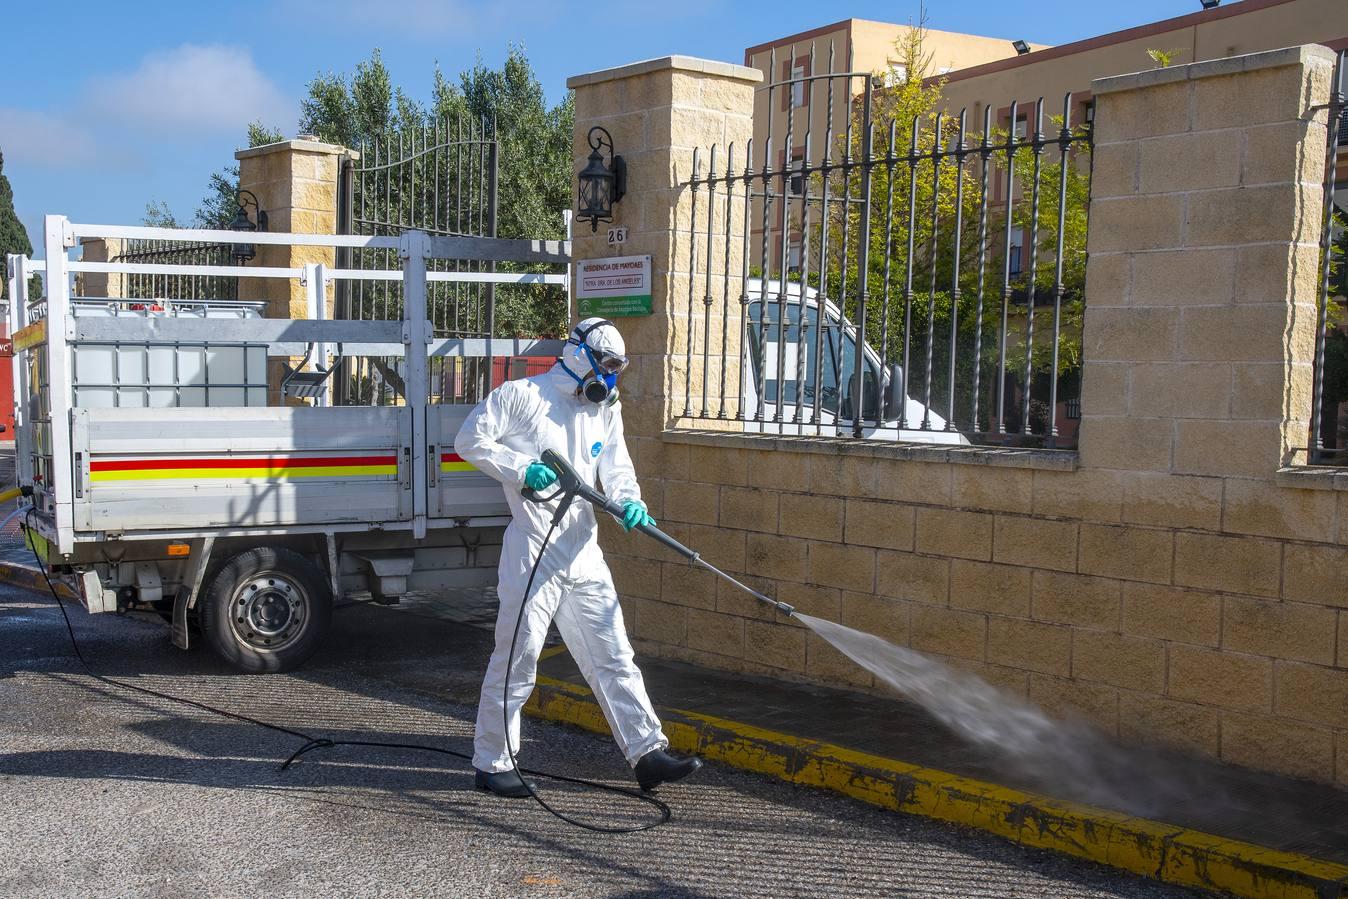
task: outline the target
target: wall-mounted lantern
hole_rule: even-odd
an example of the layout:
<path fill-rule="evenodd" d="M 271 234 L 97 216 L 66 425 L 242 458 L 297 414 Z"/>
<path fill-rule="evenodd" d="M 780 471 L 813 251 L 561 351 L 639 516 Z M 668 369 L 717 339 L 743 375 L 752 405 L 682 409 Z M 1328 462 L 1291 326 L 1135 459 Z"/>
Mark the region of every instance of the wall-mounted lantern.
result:
<path fill-rule="evenodd" d="M 236 191 L 237 212 L 230 226 L 230 230 L 244 232 L 266 232 L 268 221 L 266 212 L 262 210 L 255 195 L 251 191 L 240 189 Z M 250 243 L 231 244 L 231 255 L 237 264 L 241 265 L 255 257 L 256 253 L 255 245 Z M 247 207 L 250 202 L 257 214 L 256 223 L 248 216 Z"/>
<path fill-rule="evenodd" d="M 579 174 L 579 205 L 577 218 L 591 220 L 592 232 L 597 231 L 598 222 L 613 222 L 613 206 L 624 197 L 626 186 L 626 167 L 623 158 L 615 154 L 611 136 L 604 128 L 597 126 L 590 129 L 587 139 L 592 149 L 586 166 Z M 605 163 L 603 150 L 606 146 L 610 162 Z"/>

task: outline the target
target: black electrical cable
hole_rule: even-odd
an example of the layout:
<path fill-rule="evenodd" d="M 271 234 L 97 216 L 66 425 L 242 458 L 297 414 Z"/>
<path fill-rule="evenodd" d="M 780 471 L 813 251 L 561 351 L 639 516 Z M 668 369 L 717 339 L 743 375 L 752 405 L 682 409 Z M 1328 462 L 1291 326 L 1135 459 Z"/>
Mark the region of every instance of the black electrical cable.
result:
<path fill-rule="evenodd" d="M 443 754 L 471 762 L 472 755 L 434 746 L 363 740 L 335 740 L 302 732 L 177 696 L 132 684 L 100 674 L 91 667 L 81 650 L 63 601 L 50 578 L 45 562 L 37 551 L 31 519 L 36 510 L 30 506 L 23 525 L 25 536 L 46 585 L 62 614 L 74 654 L 87 675 L 103 683 L 188 706 L 212 714 L 244 722 L 307 741 L 280 765 L 280 770 L 286 770 L 303 755 L 314 749 L 341 746 L 359 746 L 416 750 Z M 671 819 L 672 812 L 667 805 L 654 797 L 628 789 L 585 779 L 518 767 L 507 732 L 506 744 L 516 773 L 593 788 L 634 798 L 655 806 L 660 812 L 659 820 L 632 827 L 610 828 L 575 820 L 551 808 L 521 776 L 529 793 L 542 808 L 566 823 L 593 832 L 618 834 L 639 832 L 663 825 Z M 532 583 L 555 526 L 555 521 L 535 559 L 516 624 L 510 652 L 511 660 Z M 507 665 L 507 692 L 510 666 Z"/>

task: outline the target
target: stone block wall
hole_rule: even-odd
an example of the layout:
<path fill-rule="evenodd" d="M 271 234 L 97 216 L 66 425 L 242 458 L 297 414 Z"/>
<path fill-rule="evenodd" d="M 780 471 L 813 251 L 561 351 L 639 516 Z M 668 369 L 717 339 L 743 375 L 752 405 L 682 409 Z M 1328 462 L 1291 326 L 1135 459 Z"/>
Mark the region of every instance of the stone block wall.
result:
<path fill-rule="evenodd" d="M 672 534 L 756 587 L 807 612 L 940 656 L 1058 714 L 1075 712 L 1122 739 L 1165 743 L 1232 762 L 1323 781 L 1348 781 L 1348 497 L 1334 471 L 1301 468 L 1310 403 L 1318 212 L 1321 200 L 1331 55 L 1319 48 L 1296 48 L 1095 82 L 1097 138 L 1091 213 L 1080 452 L 957 450 L 668 429 L 668 417 L 628 416 L 629 438 L 651 509 Z M 648 542 L 605 526 L 605 545 L 639 651 L 731 670 L 873 688 L 872 678 L 808 632 Z M 677 346 L 677 315 L 636 328 Z M 678 293 L 663 302 L 686 310 Z"/>

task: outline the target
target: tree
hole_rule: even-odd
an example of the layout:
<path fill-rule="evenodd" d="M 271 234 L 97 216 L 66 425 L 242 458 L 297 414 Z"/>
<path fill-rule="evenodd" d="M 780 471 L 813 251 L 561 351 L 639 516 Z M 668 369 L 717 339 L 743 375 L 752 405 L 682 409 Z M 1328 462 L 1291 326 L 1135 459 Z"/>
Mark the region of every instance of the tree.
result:
<path fill-rule="evenodd" d="M 175 215 L 165 201 L 153 201 L 146 204 L 145 210 L 142 219 L 142 224 L 150 227 L 167 228 L 177 228 L 182 227 Z"/>
<path fill-rule="evenodd" d="M 376 47 L 369 60 L 357 63 L 354 73 L 349 79 L 345 74 L 325 73 L 316 75 L 308 84 L 308 95 L 301 103 L 300 127 L 302 132 L 315 134 L 323 141 L 354 148 L 396 128 L 399 124 L 390 75 L 382 60 L 381 52 Z"/>
<path fill-rule="evenodd" d="M 367 60 L 356 65 L 353 75 L 328 73 L 315 76 L 301 105 L 300 128 L 325 140 L 357 149 L 397 132 L 428 127 L 448 121 L 452 138 L 460 127 L 481 130 L 484 124 L 500 143 L 498 235 L 505 237 L 556 238 L 562 236 L 561 212 L 570 204 L 572 133 L 574 113 L 570 92 L 559 104 L 549 107 L 542 87 L 522 48 L 512 45 L 501 69 L 488 68 L 480 59 L 460 75 L 457 85 L 448 80 L 438 66 L 434 69 L 430 105 L 424 106 L 393 85 L 378 49 Z"/>
<path fill-rule="evenodd" d="M 978 429 L 991 428 L 999 358 L 1008 224 L 1020 229 L 1024 240 L 1036 239 L 1033 285 L 1028 271 L 1010 274 L 1005 372 L 1024 381 L 1024 326 L 1033 298 L 1049 306 L 1038 309 L 1031 372 L 1034 399 L 1047 399 L 1054 341 L 1045 337 L 1057 287 L 1056 257 L 1059 191 L 1065 187 L 1059 378 L 1071 382 L 1080 363 L 1081 290 L 1084 284 L 1089 175 L 1074 159 L 1064 164 L 1050 141 L 1037 158 L 1031 146 L 1014 147 L 1016 201 L 1009 210 L 995 188 L 1008 174 L 1008 130 L 996 123 L 985 138 L 981 122 L 965 121 L 963 167 L 951 154 L 960 138 L 961 115 L 943 111 L 944 78 L 930 76 L 932 57 L 924 51 L 925 19 L 921 18 L 896 40 L 898 82 L 873 91 L 871 113 L 875 127 L 870 172 L 871 206 L 862 209 L 863 170 L 831 176 L 830 193 L 835 200 L 851 193 L 846 217 L 836 210 L 827 221 L 829 256 L 821 287 L 855 321 L 859 278 L 857 244 L 864 214 L 871 222 L 867 285 L 866 338 L 888 363 L 906 363 L 909 396 L 930 402 L 944 416 L 953 393 L 956 421 L 962 429 L 972 426 L 974 374 L 978 374 Z M 854 103 L 850 135 L 842 135 L 832 155 L 835 165 L 848 150 L 853 161 L 864 154 L 864 111 Z M 1009 430 L 1024 430 L 1020 404 L 1008 392 L 1004 419 Z M 988 208 L 982 205 L 983 147 L 990 148 Z M 825 234 L 815 222 L 806 231 L 814 248 Z M 1048 140 L 1062 132 L 1061 118 L 1046 123 Z M 1037 229 L 1030 213 L 1037 178 L 1039 201 Z M 956 351 L 953 384 L 950 364 L 952 340 Z M 1083 128 L 1073 128 L 1073 141 L 1086 136 Z M 812 193 L 818 197 L 822 182 L 817 178 Z"/>
<path fill-rule="evenodd" d="M 199 228 L 228 229 L 234 218 L 238 207 L 237 198 L 239 170 L 237 164 L 210 175 L 208 191 L 194 214 L 193 226 Z M 259 120 L 249 124 L 247 131 L 247 144 L 250 148 L 279 142 L 285 139 L 281 130 L 263 125 Z"/>
<path fill-rule="evenodd" d="M 1181 49 L 1164 49 L 1150 48 L 1146 50 L 1147 55 L 1158 67 L 1163 68 L 1171 66 L 1182 51 Z"/>
<path fill-rule="evenodd" d="M 31 255 L 33 248 L 25 227 L 15 211 L 12 188 L 8 179 L 3 172 L 3 154 L 0 152 L 0 260 L 6 259 L 8 254 Z M 8 278 L 4 277 L 0 279 L 0 297 L 7 297 Z"/>
<path fill-rule="evenodd" d="M 864 209 L 856 200 L 863 195 L 863 172 L 857 167 L 848 175 L 833 175 L 832 198 L 852 197 L 847 216 L 834 212 L 828 220 L 827 292 L 852 321 L 859 317 L 855 299 L 859 277 L 857 246 L 864 214 L 871 222 L 867 284 L 866 339 L 890 363 L 906 363 L 909 396 L 920 400 L 928 396 L 938 413 L 949 403 L 949 335 L 956 264 L 952 234 L 957 204 L 961 213 L 959 280 L 962 297 L 956 329 L 957 348 L 955 381 L 957 418 L 969 416 L 975 359 L 973 349 L 976 332 L 974 309 L 979 249 L 979 212 L 976 167 L 966 163 L 960 196 L 957 167 L 950 159 L 934 165 L 931 157 L 938 144 L 947 150 L 958 138 L 958 118 L 943 114 L 944 77 L 931 77 L 933 58 L 925 49 L 926 19 L 923 8 L 915 25 L 911 23 L 895 42 L 897 62 L 890 70 L 901 78 L 872 93 L 872 158 L 897 160 L 870 168 L 871 207 Z M 835 164 L 847 153 L 855 160 L 864 154 L 864 111 L 859 104 L 853 104 L 850 134 L 841 135 L 832 153 Z M 985 326 L 993 321 L 995 293 L 989 279 L 984 304 Z M 990 216 L 985 247 L 995 246 L 996 222 Z M 845 269 L 841 253 L 845 244 L 850 248 Z M 815 227 L 813 241 L 823 238 L 822 227 Z M 983 356 L 992 342 L 983 340 Z M 991 256 L 983 260 L 991 272 Z"/>
<path fill-rule="evenodd" d="M 1332 245 L 1329 257 L 1329 272 L 1326 280 L 1322 262 L 1318 277 L 1328 283 L 1328 295 L 1321 299 L 1326 304 L 1325 313 L 1327 325 L 1323 358 L 1323 387 L 1321 407 L 1321 437 L 1326 448 L 1334 449 L 1343 446 L 1348 435 L 1341 433 L 1342 425 L 1348 425 L 1348 421 L 1341 422 L 1340 406 L 1348 397 L 1348 331 L 1345 331 L 1346 303 L 1348 303 L 1348 212 L 1335 208 L 1330 224 Z"/>
<path fill-rule="evenodd" d="M 499 145 L 498 236 L 506 238 L 563 238 L 562 211 L 570 205 L 574 111 L 570 94 L 551 107 L 522 47 L 512 46 L 500 70 L 488 67 L 479 59 L 453 83 L 438 66 L 433 71 L 429 103 L 422 104 L 394 85 L 377 49 L 349 75 L 330 72 L 315 75 L 301 104 L 300 128 L 323 140 L 367 151 L 401 135 L 410 139 L 428 128 L 452 141 L 471 135 L 493 136 Z M 542 335 L 562 333 L 566 327 L 565 293 L 557 288 L 497 286 L 496 293 L 497 334 Z M 394 205 L 413 190 L 396 179 L 394 184 L 369 183 L 374 205 Z M 419 186 L 439 183 L 446 197 L 461 186 L 467 195 L 478 186 L 436 181 L 429 169 L 429 158 L 413 162 Z M 428 208 L 420 192 L 416 208 Z"/>

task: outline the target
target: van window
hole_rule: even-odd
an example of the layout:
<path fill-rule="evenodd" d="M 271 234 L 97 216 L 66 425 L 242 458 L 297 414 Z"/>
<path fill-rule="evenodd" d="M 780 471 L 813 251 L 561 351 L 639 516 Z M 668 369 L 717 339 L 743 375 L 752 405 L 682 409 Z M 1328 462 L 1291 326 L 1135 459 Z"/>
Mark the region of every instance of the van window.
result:
<path fill-rule="evenodd" d="M 799 303 L 788 303 L 787 308 L 786 347 L 782 395 L 781 403 L 795 405 L 799 385 L 802 406 L 812 409 L 815 401 L 816 342 L 817 308 L 812 305 L 807 309 L 804 346 L 805 360 L 803 384 L 798 384 L 797 377 L 801 344 Z M 764 403 L 777 404 L 779 395 L 777 376 L 778 356 L 778 305 L 771 301 L 767 304 L 767 329 L 763 335 L 764 303 L 755 300 L 749 306 L 749 356 L 756 385 L 760 365 L 764 365 L 764 382 L 758 388 Z M 819 376 L 820 408 L 831 413 L 839 408 L 839 368 L 843 373 L 842 384 L 849 384 L 854 370 L 856 345 L 850 333 L 843 341 L 842 360 L 838 358 L 838 324 L 836 315 L 830 313 L 826 318 L 822 346 L 824 361 Z M 868 357 L 866 378 L 880 384 L 880 372 Z"/>

